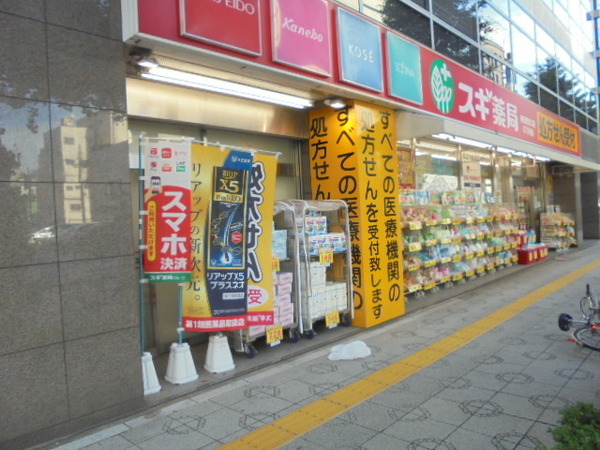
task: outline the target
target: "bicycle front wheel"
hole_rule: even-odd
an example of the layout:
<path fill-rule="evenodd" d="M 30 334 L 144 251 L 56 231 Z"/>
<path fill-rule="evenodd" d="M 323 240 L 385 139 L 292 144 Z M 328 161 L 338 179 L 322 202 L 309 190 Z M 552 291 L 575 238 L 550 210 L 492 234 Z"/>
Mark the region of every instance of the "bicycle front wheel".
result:
<path fill-rule="evenodd" d="M 576 340 L 584 346 L 597 351 L 600 351 L 600 329 L 595 328 L 591 326 L 585 326 L 575 330 L 573 335 Z"/>

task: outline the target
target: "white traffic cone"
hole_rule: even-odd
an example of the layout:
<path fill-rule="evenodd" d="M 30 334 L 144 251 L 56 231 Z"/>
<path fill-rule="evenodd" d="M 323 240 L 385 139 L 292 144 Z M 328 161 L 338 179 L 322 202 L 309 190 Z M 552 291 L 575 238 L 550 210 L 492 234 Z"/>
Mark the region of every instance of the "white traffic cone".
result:
<path fill-rule="evenodd" d="M 222 373 L 234 369 L 235 367 L 230 349 L 228 343 L 227 337 L 221 333 L 216 335 L 210 336 L 204 368 L 209 372 L 214 373 Z"/>
<path fill-rule="evenodd" d="M 158 380 L 157 374 L 154 366 L 153 361 L 152 355 L 148 352 L 144 352 L 142 358 L 143 380 L 144 395 L 148 395 L 156 393 L 161 390 L 161 386 Z"/>
<path fill-rule="evenodd" d="M 199 376 L 197 372 L 193 361 L 189 344 L 185 343 L 173 343 L 171 346 L 168 364 L 165 379 L 172 384 L 183 384 L 197 380 Z"/>

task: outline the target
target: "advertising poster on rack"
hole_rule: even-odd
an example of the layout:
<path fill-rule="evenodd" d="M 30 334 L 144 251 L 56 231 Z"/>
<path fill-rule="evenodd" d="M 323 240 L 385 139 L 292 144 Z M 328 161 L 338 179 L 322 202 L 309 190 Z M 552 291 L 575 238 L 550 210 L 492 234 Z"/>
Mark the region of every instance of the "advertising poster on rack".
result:
<path fill-rule="evenodd" d="M 263 229 L 265 223 L 256 224 L 255 202 L 260 204 L 261 198 L 257 199 L 256 174 L 252 153 L 220 147 L 192 144 L 192 239 L 193 247 L 192 270 L 193 280 L 185 287 L 183 295 L 183 326 L 188 331 L 206 332 L 245 329 L 249 324 L 249 293 L 253 295 L 254 302 L 263 302 L 268 308 L 268 302 L 262 296 L 272 297 L 272 277 L 268 288 L 260 284 L 261 295 L 257 294 L 256 284 L 249 284 L 249 275 L 256 273 L 257 259 L 261 262 L 258 268 L 271 267 L 271 259 L 264 261 L 256 252 L 256 237 Z M 269 270 L 262 270 L 267 275 L 261 283 L 269 283 Z M 267 232 L 265 238 L 272 236 Z"/>
<path fill-rule="evenodd" d="M 144 252 L 143 265 L 146 279 L 150 282 L 187 282 L 191 280 L 191 223 L 190 219 L 191 197 L 191 145 L 190 141 L 160 141 L 142 140 L 141 147 L 144 157 L 145 188 L 144 193 L 144 208 L 147 213 L 144 240 L 148 249 Z"/>
<path fill-rule="evenodd" d="M 481 167 L 479 161 L 462 161 L 462 173 L 463 187 L 469 189 L 476 189 L 481 188 L 482 184 L 482 180 Z"/>
<path fill-rule="evenodd" d="M 330 108 L 312 111 L 310 118 L 310 135 L 311 181 L 313 196 L 316 200 L 339 199 L 347 202 L 352 254 L 352 280 L 355 315 L 353 322 L 356 326 L 371 327 L 405 314 L 403 282 L 402 232 L 400 221 L 400 192 L 395 130 L 395 116 L 392 110 L 355 102 L 353 106 L 337 111 Z"/>
<path fill-rule="evenodd" d="M 247 327 L 245 247 L 245 218 L 247 173 L 251 166 L 251 153 L 193 143 L 192 148 L 192 273 L 193 279 L 183 290 L 183 327 L 189 331 L 216 331 L 242 329 Z"/>

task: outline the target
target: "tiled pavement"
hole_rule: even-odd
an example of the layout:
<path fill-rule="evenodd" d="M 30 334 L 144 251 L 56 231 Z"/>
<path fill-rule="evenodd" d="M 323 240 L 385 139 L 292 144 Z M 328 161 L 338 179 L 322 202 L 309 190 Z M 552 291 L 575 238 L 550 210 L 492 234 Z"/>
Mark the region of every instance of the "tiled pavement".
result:
<path fill-rule="evenodd" d="M 574 282 L 540 300 L 529 308 L 440 360 L 283 446 L 284 449 L 534 449 L 554 445 L 548 430 L 558 423 L 561 409 L 578 401 L 588 401 L 600 406 L 600 353 L 584 349 L 568 341 L 569 334 L 558 330 L 557 317 L 560 312 L 579 315 L 578 304 L 588 282 L 600 294 L 600 269 L 595 269 Z M 366 358 L 348 361 L 329 361 L 330 344 L 256 372 L 232 379 L 220 386 L 189 394 L 184 398 L 92 431 L 69 442 L 45 446 L 64 449 L 216 449 L 387 366 L 412 354 L 537 289 L 600 258 L 600 245 L 592 245 L 587 248 L 573 251 L 457 296 L 442 303 L 415 312 L 385 325 L 346 337 L 345 342 L 361 339 L 369 346 L 373 354 Z"/>

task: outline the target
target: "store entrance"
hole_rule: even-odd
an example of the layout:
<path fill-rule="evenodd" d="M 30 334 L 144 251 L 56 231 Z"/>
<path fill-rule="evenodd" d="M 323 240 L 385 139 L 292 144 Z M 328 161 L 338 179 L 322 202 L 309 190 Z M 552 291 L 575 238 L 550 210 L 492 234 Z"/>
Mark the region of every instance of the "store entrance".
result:
<path fill-rule="evenodd" d="M 300 198 L 301 190 L 299 172 L 299 158 L 302 142 L 294 139 L 213 128 L 204 128 L 198 125 L 194 125 L 129 118 L 130 149 L 131 161 L 137 161 L 140 137 L 172 139 L 189 138 L 199 141 L 205 141 L 222 145 L 279 153 L 276 185 L 276 200 Z M 167 353 L 171 344 L 178 340 L 178 289 L 176 283 L 148 283 L 143 285 L 145 316 L 144 325 L 146 350 L 156 354 Z M 135 227 L 133 236 L 138 236 L 138 170 L 131 170 L 132 200 L 132 211 Z M 202 343 L 208 340 L 208 333 L 185 333 L 184 339 L 193 344 Z"/>

